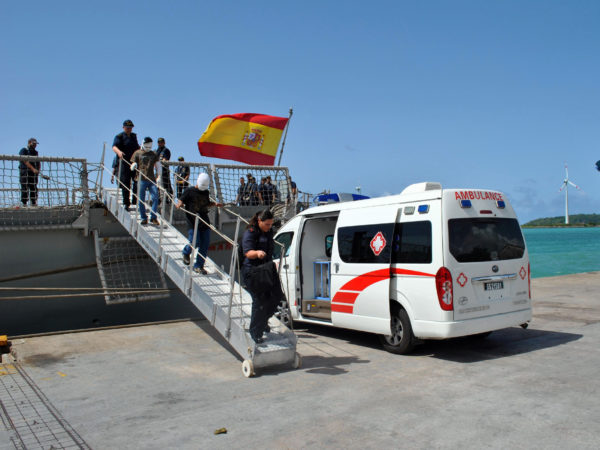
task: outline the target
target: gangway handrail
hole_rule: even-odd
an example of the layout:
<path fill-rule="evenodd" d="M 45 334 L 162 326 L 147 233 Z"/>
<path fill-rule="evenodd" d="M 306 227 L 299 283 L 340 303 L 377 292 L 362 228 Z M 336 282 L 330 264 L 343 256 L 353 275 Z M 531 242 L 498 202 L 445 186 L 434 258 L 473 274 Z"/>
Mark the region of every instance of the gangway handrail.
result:
<path fill-rule="evenodd" d="M 237 257 L 238 253 L 239 225 L 241 221 L 248 224 L 247 220 L 230 209 L 222 207 L 229 213 L 237 217 L 236 229 L 233 240 L 223 233 L 222 233 L 213 225 L 203 220 L 199 215 L 181 207 L 179 209 L 195 218 L 194 232 L 191 245 L 192 249 L 190 260 L 194 262 L 198 255 L 198 249 L 196 249 L 198 225 L 199 221 L 217 234 L 220 238 L 224 240 L 232 246 L 232 252 L 230 262 L 230 274 L 225 274 L 216 264 L 215 267 L 223 279 L 229 277 L 229 282 L 228 333 L 230 332 L 232 316 L 235 280 L 236 276 L 240 282 L 238 285 L 240 290 L 239 295 L 241 301 L 241 263 Z M 167 221 L 165 208 L 167 203 L 165 200 L 169 199 L 171 206 L 171 212 L 170 216 L 172 217 L 175 203 L 175 197 L 168 192 L 158 181 L 153 182 L 143 175 L 137 166 L 134 170 L 138 177 L 135 211 L 135 219 L 137 222 L 139 209 L 136 203 L 140 201 L 141 187 L 141 182 L 142 177 L 158 188 L 162 200 L 161 207 L 162 211 L 156 211 L 156 215 L 160 217 L 162 221 Z M 127 164 L 125 168 L 131 170 L 132 164 L 120 157 L 119 161 L 117 181 L 118 185 L 130 191 L 121 181 L 120 175 L 123 168 L 123 163 Z M 159 246 L 162 246 L 162 239 L 163 227 L 161 223 L 160 227 Z M 117 188 L 116 199 L 119 203 L 119 193 Z M 240 314 L 240 319 L 243 323 L 244 314 Z M 190 262 L 190 275 L 192 272 L 193 268 Z M 108 170 L 104 164 L 102 164 L 103 170 Z M 283 245 L 275 241 L 283 250 Z M 206 262 L 207 257 L 200 255 Z M 242 311 L 242 306 L 240 300 L 240 311 Z M 281 270 L 281 264 L 279 264 L 279 270 Z M 208 197 L 214 201 L 216 199 Z M 283 258 L 283 251 L 281 253 Z"/>

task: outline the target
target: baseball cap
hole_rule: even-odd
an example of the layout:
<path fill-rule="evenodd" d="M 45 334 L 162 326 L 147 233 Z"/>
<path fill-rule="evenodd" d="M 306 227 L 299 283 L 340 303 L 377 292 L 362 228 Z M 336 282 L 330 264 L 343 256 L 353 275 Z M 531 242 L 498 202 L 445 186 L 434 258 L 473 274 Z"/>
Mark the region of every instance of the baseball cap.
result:
<path fill-rule="evenodd" d="M 184 161 L 184 157 L 182 156 L 181 155 L 178 159 L 178 161 Z"/>
<path fill-rule="evenodd" d="M 153 142 L 152 138 L 150 137 L 145 137 L 144 139 L 144 143 L 148 143 Z"/>
<path fill-rule="evenodd" d="M 132 121 L 128 119 L 124 121 L 123 124 L 124 127 L 134 127 L 134 125 Z"/>
<path fill-rule="evenodd" d="M 160 136 L 157 140 L 158 143 L 163 142 L 165 142 L 165 139 L 161 137 Z"/>

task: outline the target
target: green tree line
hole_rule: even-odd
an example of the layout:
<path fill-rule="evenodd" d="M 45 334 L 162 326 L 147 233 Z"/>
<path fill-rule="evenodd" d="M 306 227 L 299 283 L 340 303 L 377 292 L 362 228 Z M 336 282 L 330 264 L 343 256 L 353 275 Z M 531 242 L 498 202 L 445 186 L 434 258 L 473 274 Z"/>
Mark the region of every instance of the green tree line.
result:
<path fill-rule="evenodd" d="M 596 226 L 600 225 L 600 214 L 575 214 L 569 216 L 570 226 Z M 556 216 L 558 217 L 541 218 L 530 221 L 522 226 L 566 226 L 564 216 Z"/>

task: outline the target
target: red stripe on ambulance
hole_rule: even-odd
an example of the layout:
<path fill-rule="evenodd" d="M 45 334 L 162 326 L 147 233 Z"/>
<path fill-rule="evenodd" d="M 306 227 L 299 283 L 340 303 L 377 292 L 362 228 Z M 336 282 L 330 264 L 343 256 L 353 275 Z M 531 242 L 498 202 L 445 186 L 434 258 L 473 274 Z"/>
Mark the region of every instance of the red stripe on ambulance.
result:
<path fill-rule="evenodd" d="M 434 274 L 404 269 L 395 268 L 387 269 L 381 269 L 363 274 L 349 281 L 341 287 L 339 291 L 333 296 L 331 307 L 331 312 L 353 313 L 353 306 L 359 294 L 365 289 L 371 285 L 389 278 L 393 275 L 403 275 L 416 276 L 435 277 Z"/>

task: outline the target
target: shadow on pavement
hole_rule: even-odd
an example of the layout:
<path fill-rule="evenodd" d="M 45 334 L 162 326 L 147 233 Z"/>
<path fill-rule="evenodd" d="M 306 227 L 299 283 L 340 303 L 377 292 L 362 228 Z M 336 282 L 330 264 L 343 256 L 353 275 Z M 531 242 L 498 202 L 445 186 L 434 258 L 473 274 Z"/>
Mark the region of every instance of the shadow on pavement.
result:
<path fill-rule="evenodd" d="M 415 356 L 427 356 L 450 361 L 465 363 L 472 363 L 527 353 L 566 344 L 580 339 L 584 335 L 544 330 L 524 329 L 515 327 L 499 330 L 494 332 L 486 338 L 472 336 L 438 341 L 425 341 L 423 345 L 417 346 L 411 354 Z"/>

